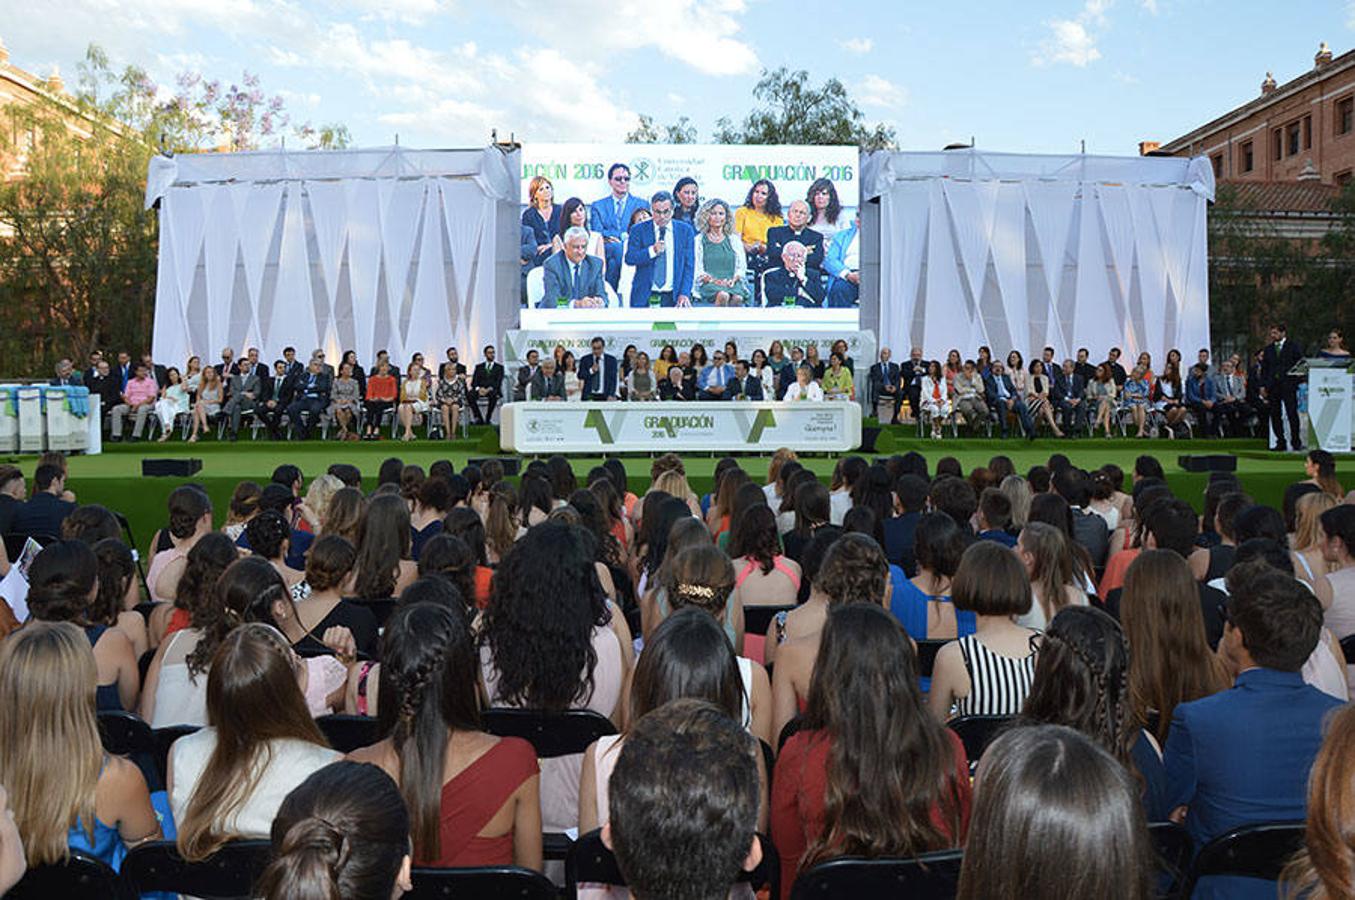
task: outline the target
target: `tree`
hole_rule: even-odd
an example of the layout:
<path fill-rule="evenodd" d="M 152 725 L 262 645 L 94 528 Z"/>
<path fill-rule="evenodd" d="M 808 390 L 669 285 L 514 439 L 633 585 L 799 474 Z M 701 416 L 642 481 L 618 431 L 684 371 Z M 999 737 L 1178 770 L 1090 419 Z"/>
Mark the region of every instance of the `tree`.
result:
<path fill-rule="evenodd" d="M 682 116 L 674 123 L 663 127 L 662 132 L 655 126 L 653 117 L 641 113 L 638 118 L 637 128 L 626 136 L 626 143 L 652 143 L 685 144 L 695 143 L 697 139 L 697 130 L 687 116 Z"/>
<path fill-rule="evenodd" d="M 153 154 L 208 149 L 252 149 L 270 140 L 280 140 L 289 123 L 283 100 L 263 94 L 257 78 L 246 72 L 239 83 L 225 86 L 190 72 L 177 78 L 178 90 L 166 100 L 144 70 L 132 65 L 116 72 L 101 49 L 91 46 L 81 67 L 75 95 L 51 94 L 31 103 L 0 106 L 0 159 L 19 163 L 20 176 L 0 183 L 0 351 L 7 374 L 43 373 L 58 356 L 83 357 L 94 348 L 137 350 L 149 349 L 156 283 L 158 222 L 155 212 L 143 209 L 146 173 Z M 329 148 L 346 146 L 350 138 L 345 126 L 301 124 L 291 132 L 307 147 Z"/>
<path fill-rule="evenodd" d="M 781 67 L 764 73 L 752 92 L 758 107 L 747 114 L 740 126 L 735 126 L 727 117 L 717 120 L 714 139 L 719 143 L 833 145 L 855 144 L 866 150 L 892 148 L 896 140 L 894 129 L 881 122 L 867 127 L 862 113 L 851 98 L 845 85 L 836 78 L 830 78 L 818 87 L 811 85 L 808 72 Z"/>

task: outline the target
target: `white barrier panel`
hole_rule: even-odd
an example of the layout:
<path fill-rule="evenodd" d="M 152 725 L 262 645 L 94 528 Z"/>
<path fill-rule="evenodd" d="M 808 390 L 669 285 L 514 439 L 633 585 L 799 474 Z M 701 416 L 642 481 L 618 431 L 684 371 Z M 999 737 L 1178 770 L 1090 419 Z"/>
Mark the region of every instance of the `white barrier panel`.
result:
<path fill-rule="evenodd" d="M 42 387 L 34 384 L 17 387 L 19 415 L 19 452 L 24 453 L 42 453 L 46 448 L 46 438 L 45 419 L 42 406 Z"/>
<path fill-rule="evenodd" d="M 861 406 L 851 402 L 750 402 L 728 401 L 664 403 L 604 402 L 513 402 L 503 406 L 500 436 L 502 449 L 515 453 L 708 451 L 715 452 L 751 451 L 770 452 L 782 446 L 806 452 L 846 452 L 861 445 Z"/>
<path fill-rule="evenodd" d="M 1308 371 L 1308 400 L 1309 420 L 1321 449 L 1336 453 L 1349 453 L 1352 448 L 1352 377 L 1346 368 L 1314 368 Z"/>
<path fill-rule="evenodd" d="M 12 453 L 17 452 L 19 444 L 19 425 L 17 403 L 17 395 L 18 385 L 0 385 L 0 453 Z"/>

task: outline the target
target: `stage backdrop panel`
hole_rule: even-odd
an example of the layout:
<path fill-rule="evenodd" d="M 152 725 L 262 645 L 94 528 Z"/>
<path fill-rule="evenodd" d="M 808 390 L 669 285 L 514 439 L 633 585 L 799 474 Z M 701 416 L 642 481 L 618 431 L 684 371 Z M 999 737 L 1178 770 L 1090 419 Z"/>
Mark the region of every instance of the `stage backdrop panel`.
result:
<path fill-rule="evenodd" d="M 503 406 L 500 436 L 502 450 L 519 453 L 595 452 L 651 452 L 658 448 L 697 452 L 771 452 L 780 447 L 791 447 L 801 451 L 844 452 L 860 446 L 862 413 L 859 405 L 849 402 L 720 402 L 642 403 L 614 402 L 516 402 Z"/>
<path fill-rule="evenodd" d="M 878 235 L 879 279 L 863 279 L 862 328 L 878 327 L 880 345 L 892 348 L 896 359 L 906 358 L 911 345 L 921 346 L 926 357 L 943 359 L 953 347 L 968 359 L 984 344 L 1000 359 L 1016 348 L 1028 362 L 1048 344 L 1060 360 L 1087 346 L 1095 363 L 1114 345 L 1122 348 L 1127 366 L 1145 349 L 1159 367 L 1168 349 L 1179 348 L 1187 361 L 1209 344 L 1206 209 L 1215 192 L 1212 169 L 1207 158 L 1060 156 L 989 153 L 971 149 L 936 153 L 871 153 L 863 163 L 863 198 L 879 200 L 879 230 L 866 229 L 867 241 Z"/>
<path fill-rule="evenodd" d="M 147 205 L 160 203 L 160 245 L 153 353 L 162 364 L 179 365 L 196 353 L 210 365 L 228 345 L 241 357 L 247 347 L 258 346 L 266 360 L 278 359 L 284 346 L 295 346 L 303 361 L 318 347 L 334 365 L 344 350 L 353 349 L 367 368 L 381 348 L 402 367 L 415 351 L 439 361 L 450 344 L 469 349 L 493 342 L 516 322 L 518 289 L 516 176 L 518 153 L 496 149 L 421 151 L 395 147 L 359 150 L 196 154 L 154 158 L 148 174 Z"/>

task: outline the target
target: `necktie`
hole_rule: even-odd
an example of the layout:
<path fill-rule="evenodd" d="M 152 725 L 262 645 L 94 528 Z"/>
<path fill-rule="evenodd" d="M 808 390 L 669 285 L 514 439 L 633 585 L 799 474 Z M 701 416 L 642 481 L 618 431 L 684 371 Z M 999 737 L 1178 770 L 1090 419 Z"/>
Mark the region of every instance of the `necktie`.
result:
<path fill-rule="evenodd" d="M 615 215 L 618 226 L 623 226 L 622 219 L 623 200 L 620 198 L 615 198 L 614 203 Z"/>
<path fill-rule="evenodd" d="M 573 275 L 571 289 L 573 298 L 577 299 L 581 296 L 579 292 L 579 263 L 575 262 L 573 265 Z"/>
<path fill-rule="evenodd" d="M 667 254 L 666 249 L 656 255 L 654 260 L 655 266 L 655 271 L 654 282 L 656 286 L 666 287 L 667 277 Z M 661 226 L 658 230 L 658 241 L 664 241 L 666 234 L 666 226 Z"/>
<path fill-rule="evenodd" d="M 723 366 L 716 366 L 716 382 L 717 386 L 723 387 L 725 382 L 723 368 Z"/>

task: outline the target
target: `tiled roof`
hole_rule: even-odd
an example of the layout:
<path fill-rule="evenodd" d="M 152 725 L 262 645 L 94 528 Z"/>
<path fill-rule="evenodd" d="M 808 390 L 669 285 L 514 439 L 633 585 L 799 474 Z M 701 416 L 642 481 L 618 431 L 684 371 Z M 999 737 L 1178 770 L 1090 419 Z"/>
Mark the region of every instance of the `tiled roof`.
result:
<path fill-rule="evenodd" d="M 1331 203 L 1340 192 L 1340 187 L 1315 181 L 1244 181 L 1234 182 L 1224 181 L 1219 183 L 1219 194 L 1232 196 L 1228 206 L 1244 209 L 1272 212 L 1318 213 L 1329 213 Z"/>

